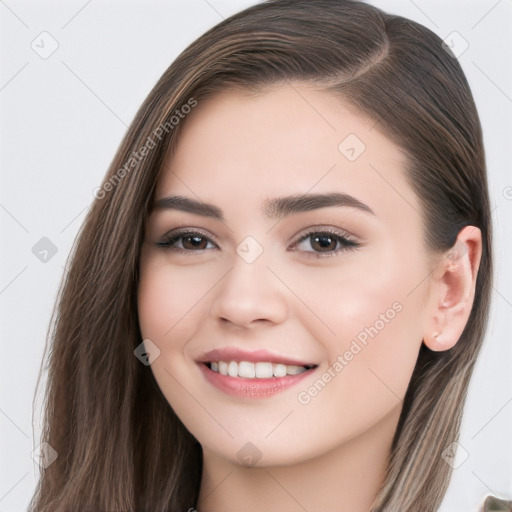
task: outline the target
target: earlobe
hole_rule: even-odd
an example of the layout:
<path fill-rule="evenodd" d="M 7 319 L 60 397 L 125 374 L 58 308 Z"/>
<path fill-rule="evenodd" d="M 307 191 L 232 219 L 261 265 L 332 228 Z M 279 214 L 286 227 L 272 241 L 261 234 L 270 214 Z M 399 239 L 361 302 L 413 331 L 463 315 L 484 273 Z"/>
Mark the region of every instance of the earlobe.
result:
<path fill-rule="evenodd" d="M 474 226 L 466 226 L 459 233 L 453 247 L 446 253 L 442 257 L 432 274 L 432 283 L 427 325 L 428 330 L 424 335 L 423 341 L 427 347 L 434 351 L 442 351 L 452 349 L 459 339 L 467 323 L 473 305 L 477 275 L 481 257 L 482 246 L 480 229 Z"/>

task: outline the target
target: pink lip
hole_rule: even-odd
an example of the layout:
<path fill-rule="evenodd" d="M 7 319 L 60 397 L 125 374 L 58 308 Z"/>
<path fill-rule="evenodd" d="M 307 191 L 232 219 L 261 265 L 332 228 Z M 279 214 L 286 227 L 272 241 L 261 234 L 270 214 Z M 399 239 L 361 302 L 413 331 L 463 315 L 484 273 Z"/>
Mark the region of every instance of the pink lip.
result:
<path fill-rule="evenodd" d="M 294 365 L 301 366 L 316 365 L 309 361 L 304 361 L 296 360 L 273 353 L 266 350 L 258 350 L 250 352 L 233 347 L 227 347 L 225 348 L 212 350 L 206 353 L 197 360 L 201 363 L 223 361 L 227 362 L 232 361 L 241 362 L 239 361 L 256 362 L 268 362 L 276 364 Z"/>
<path fill-rule="evenodd" d="M 232 377 L 228 375 L 223 375 L 210 369 L 205 363 L 199 363 L 199 366 L 205 377 L 210 383 L 225 393 L 236 398 L 253 399 L 267 398 L 272 396 L 293 386 L 311 374 L 315 369 L 308 370 L 296 375 L 286 375 L 285 377 L 259 378 L 250 379 L 248 378 Z M 236 359 L 228 359 L 232 361 Z"/>

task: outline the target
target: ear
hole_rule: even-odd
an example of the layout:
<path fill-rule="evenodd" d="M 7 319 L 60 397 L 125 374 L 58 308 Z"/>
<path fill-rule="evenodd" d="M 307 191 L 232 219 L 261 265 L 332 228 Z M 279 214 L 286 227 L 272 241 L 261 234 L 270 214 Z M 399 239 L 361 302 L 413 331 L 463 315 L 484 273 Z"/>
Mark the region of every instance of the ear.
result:
<path fill-rule="evenodd" d="M 474 300 L 476 281 L 482 250 L 481 232 L 479 228 L 472 226 L 466 226 L 459 232 L 455 244 L 448 252 L 444 253 L 431 275 L 430 295 L 427 307 L 428 316 L 423 340 L 426 346 L 434 351 L 442 351 L 450 349 L 457 343 L 468 321 Z"/>

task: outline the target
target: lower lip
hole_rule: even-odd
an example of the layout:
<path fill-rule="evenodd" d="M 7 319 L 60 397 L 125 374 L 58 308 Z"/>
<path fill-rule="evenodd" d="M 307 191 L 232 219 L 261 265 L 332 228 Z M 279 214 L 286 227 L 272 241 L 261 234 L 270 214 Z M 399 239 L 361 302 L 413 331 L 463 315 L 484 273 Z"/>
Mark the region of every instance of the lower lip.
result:
<path fill-rule="evenodd" d="M 206 379 L 216 387 L 225 393 L 236 398 L 253 399 L 258 399 L 270 397 L 295 385 L 307 377 L 310 376 L 314 369 L 307 370 L 297 375 L 287 375 L 283 377 L 261 378 L 250 378 L 232 377 L 228 375 L 223 375 L 210 369 L 206 364 L 200 363 L 199 365 Z"/>

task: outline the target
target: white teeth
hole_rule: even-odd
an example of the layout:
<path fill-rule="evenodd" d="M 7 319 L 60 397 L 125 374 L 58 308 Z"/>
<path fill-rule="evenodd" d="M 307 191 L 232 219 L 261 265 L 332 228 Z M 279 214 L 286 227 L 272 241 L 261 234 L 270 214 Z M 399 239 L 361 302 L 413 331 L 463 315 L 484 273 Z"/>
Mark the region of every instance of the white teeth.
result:
<path fill-rule="evenodd" d="M 300 366 L 292 365 L 288 365 L 286 368 L 287 374 L 289 375 L 293 375 L 301 373 L 304 371 L 304 367 Z"/>
<path fill-rule="evenodd" d="M 219 361 L 218 364 L 218 371 L 223 375 L 228 375 L 228 363 L 227 363 L 223 361 Z M 211 369 L 214 370 L 213 366 Z"/>
<path fill-rule="evenodd" d="M 239 362 L 233 361 L 219 361 L 210 363 L 210 369 L 224 375 L 228 375 L 232 377 L 253 378 L 260 378 L 283 377 L 287 375 L 296 375 L 308 370 L 310 367 L 299 366 L 295 365 L 275 364 L 268 362 L 259 362 L 255 363 L 244 361 Z"/>
<path fill-rule="evenodd" d="M 273 371 L 272 364 L 268 362 L 259 362 L 255 364 L 255 374 L 257 378 L 271 378 L 273 375 Z"/>
<path fill-rule="evenodd" d="M 239 377 L 248 378 L 253 378 L 257 375 L 257 370 L 255 370 L 255 365 L 252 363 L 243 361 L 238 364 L 238 375 Z M 258 364 L 256 364 L 257 368 Z M 235 364 L 237 363 L 232 363 Z"/>
<path fill-rule="evenodd" d="M 273 373 L 274 377 L 284 377 L 287 373 L 287 369 L 286 365 L 282 364 L 277 364 L 275 365 L 274 366 Z"/>
<path fill-rule="evenodd" d="M 238 365 L 235 361 L 231 361 L 228 365 L 228 375 L 232 377 L 237 377 L 238 375 Z"/>

